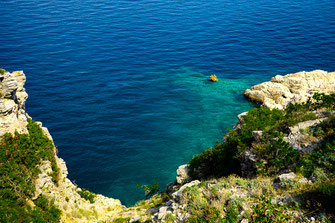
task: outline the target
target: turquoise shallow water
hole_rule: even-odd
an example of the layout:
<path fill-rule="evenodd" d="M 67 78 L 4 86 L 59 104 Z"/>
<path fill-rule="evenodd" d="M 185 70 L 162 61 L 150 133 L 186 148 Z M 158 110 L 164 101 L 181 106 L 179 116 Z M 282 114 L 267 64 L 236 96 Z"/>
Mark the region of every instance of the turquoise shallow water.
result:
<path fill-rule="evenodd" d="M 231 0 L 223 1 L 183 0 L 173 1 L 141 0 L 137 1 L 119 0 L 89 0 L 85 1 L 73 0 L 45 1 L 9 0 L 1 2 L 2 14 L 0 18 L 0 66 L 10 71 L 23 69 L 27 76 L 26 88 L 28 92 L 27 111 L 36 120 L 42 121 L 49 129 L 59 150 L 59 154 L 67 163 L 70 179 L 80 186 L 119 199 L 128 206 L 145 197 L 135 184 L 149 184 L 156 180 L 160 182 L 162 187 L 174 180 L 176 168 L 220 140 L 228 128 L 235 123 L 237 114 L 254 106 L 242 97 L 242 91 L 254 84 L 266 81 L 276 74 L 285 74 L 305 70 L 321 69 L 335 71 L 335 2 L 327 0 L 299 0 L 294 2 L 287 0 Z M 216 83 L 207 82 L 207 78 L 214 72 L 221 80 Z"/>

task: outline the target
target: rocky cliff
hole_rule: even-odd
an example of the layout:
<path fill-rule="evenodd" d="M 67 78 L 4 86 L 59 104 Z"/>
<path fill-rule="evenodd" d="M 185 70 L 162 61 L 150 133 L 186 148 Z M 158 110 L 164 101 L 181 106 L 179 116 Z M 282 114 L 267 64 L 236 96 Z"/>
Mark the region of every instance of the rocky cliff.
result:
<path fill-rule="evenodd" d="M 79 194 L 81 190 L 67 178 L 68 171 L 64 160 L 57 156 L 56 148 L 54 145 L 54 154 L 58 169 L 59 169 L 58 182 L 54 182 L 51 175 L 53 171 L 50 160 L 43 160 L 39 168 L 41 171 L 34 183 L 36 187 L 28 202 L 33 207 L 35 206 L 34 201 L 43 195 L 49 199 L 54 201 L 55 205 L 62 211 L 62 222 L 96 222 L 100 220 L 108 219 L 125 208 L 119 200 L 105 197 L 101 195 L 94 195 L 93 202 L 85 199 Z M 8 72 L 1 69 L 0 80 L 0 135 L 7 133 L 28 133 L 27 126 L 27 119 L 30 118 L 25 111 L 25 102 L 28 97 L 24 87 L 26 79 L 25 75 L 22 71 Z M 42 122 L 37 122 L 42 129 L 44 134 L 51 140 L 53 140 L 47 128 L 42 126 Z"/>
<path fill-rule="evenodd" d="M 16 71 L 12 73 L 8 72 L 2 69 L 0 72 L 0 136 L 7 132 L 13 133 L 17 131 L 21 133 L 27 133 L 27 127 L 26 129 L 27 122 L 27 118 L 25 112 L 25 102 L 28 96 L 24 88 L 26 77 L 22 71 Z"/>
<path fill-rule="evenodd" d="M 284 76 L 280 75 L 277 75 L 270 80 L 272 81 L 265 82 L 254 86 L 250 89 L 247 89 L 244 93 L 245 96 L 249 98 L 253 101 L 260 103 L 265 106 L 271 109 L 275 108 L 279 109 L 283 109 L 290 103 L 302 103 L 306 102 L 313 96 L 314 92 L 326 93 L 330 93 L 334 92 L 335 88 L 335 72 L 329 72 L 321 70 L 316 70 L 309 72 L 304 71 L 292 74 L 288 74 Z"/>

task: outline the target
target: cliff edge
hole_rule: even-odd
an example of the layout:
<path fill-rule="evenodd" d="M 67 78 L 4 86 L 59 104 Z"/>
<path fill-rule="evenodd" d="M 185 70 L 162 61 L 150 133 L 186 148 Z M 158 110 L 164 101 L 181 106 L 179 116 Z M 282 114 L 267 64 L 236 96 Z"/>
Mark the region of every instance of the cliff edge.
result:
<path fill-rule="evenodd" d="M 57 151 L 47 128 L 42 126 L 42 122 L 35 122 L 41 129 L 44 135 L 51 141 L 53 157 L 43 160 L 42 158 L 38 167 L 39 173 L 32 177 L 34 187 L 34 191 L 30 194 L 22 193 L 25 198 L 22 202 L 26 202 L 27 206 L 31 208 L 37 207 L 36 201 L 43 197 L 50 201 L 52 200 L 54 205 L 61 211 L 61 222 L 96 222 L 99 220 L 104 220 L 110 218 L 124 208 L 119 200 L 105 197 L 101 195 L 97 195 L 81 189 L 72 183 L 67 177 L 68 171 L 64 160 L 57 156 Z M 25 102 L 28 97 L 24 87 L 26 79 L 25 74 L 21 71 L 16 71 L 11 73 L 1 69 L 0 76 L 0 136 L 4 136 L 5 133 L 18 134 L 29 134 L 28 125 L 30 117 L 25 111 Z M 52 173 L 57 171 L 56 181 Z M 11 186 L 18 187 L 19 182 L 15 183 Z M 10 216 L 3 216 L 9 221 Z M 12 155 L 7 159 L 13 159 Z M 56 167 L 52 166 L 54 161 Z M 7 173 L 1 173 L 3 176 Z M 0 182 L 5 184 L 7 182 Z"/>

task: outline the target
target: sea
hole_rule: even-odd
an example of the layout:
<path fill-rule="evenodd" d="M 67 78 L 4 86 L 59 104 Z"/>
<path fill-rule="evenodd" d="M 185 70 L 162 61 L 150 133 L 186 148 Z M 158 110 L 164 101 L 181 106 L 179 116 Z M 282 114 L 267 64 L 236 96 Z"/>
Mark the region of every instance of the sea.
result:
<path fill-rule="evenodd" d="M 237 120 L 236 115 L 256 106 L 243 97 L 243 91 L 253 85 L 270 80 L 272 76 L 318 69 L 335 72 L 335 0 L 329 0 L 125 0 L 3 0 L 0 4 L 1 8 L 0 25 L 0 66 L 8 71 L 23 70 L 27 76 L 26 89 L 29 95 L 25 109 L 34 120 L 42 121 L 49 130 L 57 147 L 59 156 L 65 160 L 69 171 L 69 179 L 79 186 L 93 192 L 121 200 L 123 204 L 130 206 L 145 198 L 143 192 L 136 185 L 149 185 L 156 181 L 160 183 L 160 187 L 163 191 L 167 184 L 175 180 L 177 166 L 187 163 L 191 158 L 221 141 L 224 135 Z M 220 81 L 214 83 L 207 80 L 210 74 L 215 74 Z"/>

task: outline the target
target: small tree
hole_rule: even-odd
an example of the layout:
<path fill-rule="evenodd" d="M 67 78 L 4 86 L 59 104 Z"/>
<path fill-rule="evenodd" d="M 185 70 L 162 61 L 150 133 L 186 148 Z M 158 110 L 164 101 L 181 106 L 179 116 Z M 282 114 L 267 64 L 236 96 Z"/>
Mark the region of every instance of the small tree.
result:
<path fill-rule="evenodd" d="M 144 191 L 145 195 L 146 200 L 147 199 L 149 198 L 158 192 L 159 192 L 160 188 L 159 187 L 159 182 L 155 181 L 153 184 L 148 186 L 149 185 L 142 185 L 136 184 L 136 187 L 140 188 Z"/>

